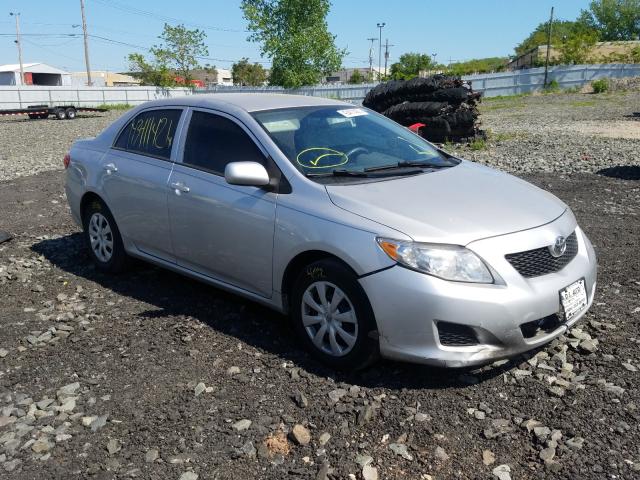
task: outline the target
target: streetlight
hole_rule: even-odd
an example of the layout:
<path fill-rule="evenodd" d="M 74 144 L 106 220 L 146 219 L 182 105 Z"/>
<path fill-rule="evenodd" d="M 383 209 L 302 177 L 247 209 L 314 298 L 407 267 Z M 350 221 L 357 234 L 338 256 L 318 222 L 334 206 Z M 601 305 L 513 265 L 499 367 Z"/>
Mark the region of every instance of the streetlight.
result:
<path fill-rule="evenodd" d="M 378 79 L 381 80 L 381 68 L 382 60 L 381 62 L 382 56 L 381 48 L 382 46 L 381 40 L 382 36 L 382 30 L 386 25 L 387 24 L 383 22 L 381 23 L 377 23 L 377 27 L 379 30 L 379 53 L 378 74 Z"/>
<path fill-rule="evenodd" d="M 20 29 L 19 22 L 20 12 L 9 12 L 10 16 L 14 16 L 16 23 L 16 39 L 15 43 L 17 44 L 19 58 L 20 70 L 21 85 L 24 86 L 25 82 L 24 71 L 22 56 L 22 52 L 20 34 Z"/>

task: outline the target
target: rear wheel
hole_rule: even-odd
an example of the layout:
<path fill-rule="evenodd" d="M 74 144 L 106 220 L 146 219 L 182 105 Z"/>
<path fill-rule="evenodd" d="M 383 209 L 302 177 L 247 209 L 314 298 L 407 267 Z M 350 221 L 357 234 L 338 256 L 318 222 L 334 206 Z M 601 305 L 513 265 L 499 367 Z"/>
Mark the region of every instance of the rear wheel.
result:
<path fill-rule="evenodd" d="M 67 108 L 65 112 L 66 112 L 66 118 L 71 120 L 75 118 L 76 118 L 77 113 L 75 108 L 69 107 L 71 108 Z"/>
<path fill-rule="evenodd" d="M 373 313 L 367 297 L 353 272 L 336 260 L 328 259 L 316 262 L 307 266 L 299 276 L 293 288 L 291 310 L 295 327 L 301 340 L 314 357 L 335 368 L 350 370 L 356 370 L 366 367 L 378 357 L 378 347 L 376 327 Z"/>
<path fill-rule="evenodd" d="M 67 118 L 67 114 L 65 109 L 61 108 L 59 108 L 54 111 L 54 114 L 58 120 L 63 120 Z"/>
<path fill-rule="evenodd" d="M 115 221 L 111 213 L 105 203 L 101 200 L 95 199 L 85 208 L 83 219 L 84 235 L 93 261 L 97 269 L 111 273 L 117 273 L 126 269 L 129 259 L 125 251 L 119 230 Z"/>

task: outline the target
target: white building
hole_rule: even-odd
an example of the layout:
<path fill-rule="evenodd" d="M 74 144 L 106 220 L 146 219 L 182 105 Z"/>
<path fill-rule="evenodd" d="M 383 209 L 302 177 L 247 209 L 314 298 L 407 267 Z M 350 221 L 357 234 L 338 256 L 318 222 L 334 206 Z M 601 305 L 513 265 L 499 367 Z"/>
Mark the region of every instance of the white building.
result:
<path fill-rule="evenodd" d="M 91 74 L 93 86 L 102 87 L 140 86 L 141 80 L 135 78 L 130 75 L 107 71 L 92 71 Z M 72 72 L 72 78 L 73 84 L 79 86 L 87 86 L 87 75 L 86 71 L 82 71 L 78 72 Z"/>
<path fill-rule="evenodd" d="M 72 78 L 71 73 L 43 63 L 23 63 L 25 85 L 65 86 L 72 86 Z M 9 64 L 7 65 L 0 65 L 0 85 L 22 85 L 19 64 Z"/>

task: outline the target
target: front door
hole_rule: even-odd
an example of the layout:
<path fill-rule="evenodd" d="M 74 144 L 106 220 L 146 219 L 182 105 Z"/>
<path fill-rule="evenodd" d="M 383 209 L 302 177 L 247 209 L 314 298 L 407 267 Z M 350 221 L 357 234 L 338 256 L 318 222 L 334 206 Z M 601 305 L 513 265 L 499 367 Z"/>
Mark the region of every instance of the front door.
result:
<path fill-rule="evenodd" d="M 145 110 L 136 116 L 120 133 L 114 145 L 103 158 L 101 167 L 102 187 L 106 195 L 106 200 L 124 237 L 142 252 L 172 262 L 174 261 L 170 235 L 167 202 L 167 187 L 172 167 L 173 141 L 183 109 L 174 108 Z"/>
<path fill-rule="evenodd" d="M 230 117 L 201 110 L 193 110 L 185 139 L 182 161 L 175 163 L 169 182 L 169 211 L 174 253 L 178 264 L 191 270 L 268 298 L 272 296 L 272 258 L 276 202 L 277 194 L 257 187 L 230 185 L 224 179 L 224 169 L 228 163 L 236 161 L 255 161 L 266 165 L 267 159 L 254 140 L 242 126 Z"/>

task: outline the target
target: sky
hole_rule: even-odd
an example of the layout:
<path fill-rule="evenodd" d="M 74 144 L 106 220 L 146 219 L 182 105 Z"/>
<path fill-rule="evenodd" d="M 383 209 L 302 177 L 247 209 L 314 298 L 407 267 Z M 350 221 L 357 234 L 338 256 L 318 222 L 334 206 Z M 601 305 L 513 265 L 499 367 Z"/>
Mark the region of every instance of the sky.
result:
<path fill-rule="evenodd" d="M 485 57 L 512 55 L 514 47 L 540 23 L 548 20 L 551 7 L 555 6 L 555 18 L 572 20 L 590 4 L 588 0 L 346 0 L 333 0 L 328 20 L 329 29 L 336 37 L 336 45 L 349 51 L 343 63 L 345 67 L 367 66 L 369 61 L 370 38 L 379 38 L 378 22 L 386 24 L 382 31 L 382 44 L 388 40 L 391 45 L 389 63 L 393 63 L 404 52 L 436 54 L 436 62 L 445 63 Z M 183 23 L 190 28 L 199 27 L 206 32 L 209 58 L 201 62 L 229 69 L 233 62 L 243 57 L 269 65 L 268 59 L 260 57 L 260 45 L 247 41 L 247 24 L 240 9 L 240 0 L 195 0 L 181 2 L 161 0 L 85 0 L 88 29 L 90 34 L 89 47 L 92 70 L 127 71 L 127 54 L 134 52 L 146 53 L 144 49 L 157 43 L 165 21 L 172 24 Z M 24 62 L 42 62 L 71 71 L 80 71 L 85 68 L 79 0 L 0 0 L 0 64 L 18 63 L 15 35 L 15 21 L 10 12 L 20 12 Z M 376 39 L 373 50 L 374 66 L 378 65 L 378 43 Z"/>

